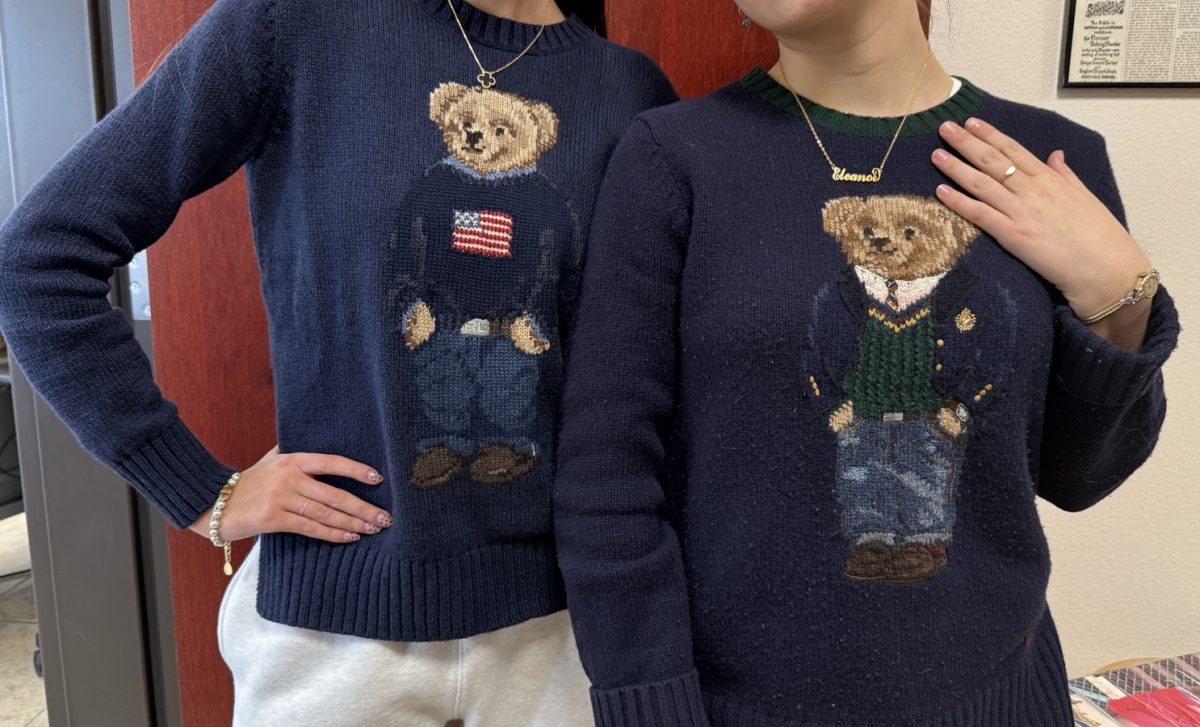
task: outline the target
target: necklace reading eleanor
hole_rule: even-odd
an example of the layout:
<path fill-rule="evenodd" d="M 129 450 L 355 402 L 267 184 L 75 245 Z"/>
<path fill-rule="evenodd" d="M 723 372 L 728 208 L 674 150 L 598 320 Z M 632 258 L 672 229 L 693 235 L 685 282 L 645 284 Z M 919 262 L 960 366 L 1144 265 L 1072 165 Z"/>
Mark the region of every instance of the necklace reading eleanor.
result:
<path fill-rule="evenodd" d="M 456 10 L 452 0 L 446 0 L 464 40 L 475 62 L 479 69 L 479 73 L 476 78 L 479 91 L 493 88 L 497 84 L 496 74 L 508 69 L 520 60 L 535 46 L 545 30 L 547 23 L 543 22 L 533 40 L 514 58 L 502 66 L 492 70 L 486 70 L 479 58 Z"/>
<path fill-rule="evenodd" d="M 782 63 L 778 64 L 786 86 L 793 96 L 805 119 L 814 139 L 832 171 L 833 181 L 860 183 L 877 183 L 881 180 L 885 166 L 910 115 L 917 96 L 922 87 L 931 51 L 926 56 L 909 99 L 906 113 L 901 120 L 882 161 L 868 173 L 855 173 L 837 165 L 830 156 L 805 108 L 803 101 L 793 89 Z"/>

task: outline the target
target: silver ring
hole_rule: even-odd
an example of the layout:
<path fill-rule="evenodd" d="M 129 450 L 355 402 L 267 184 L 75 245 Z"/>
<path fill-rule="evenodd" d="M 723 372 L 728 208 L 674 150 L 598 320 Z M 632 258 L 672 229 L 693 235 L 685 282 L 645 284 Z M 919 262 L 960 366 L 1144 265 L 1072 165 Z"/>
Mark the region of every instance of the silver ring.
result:
<path fill-rule="evenodd" d="M 299 513 L 300 516 L 303 517 L 307 508 L 312 501 L 312 500 L 306 497 L 306 501 Z"/>

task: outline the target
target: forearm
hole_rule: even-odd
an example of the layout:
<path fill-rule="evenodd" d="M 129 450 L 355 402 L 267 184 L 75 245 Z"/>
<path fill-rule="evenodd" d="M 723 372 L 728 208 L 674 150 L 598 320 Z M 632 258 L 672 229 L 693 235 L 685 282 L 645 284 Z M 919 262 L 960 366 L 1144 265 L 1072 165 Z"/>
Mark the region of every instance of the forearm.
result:
<path fill-rule="evenodd" d="M 1150 302 L 1143 300 L 1138 303 L 1124 307 L 1089 326 L 1094 333 L 1126 351 L 1136 351 L 1141 348 L 1145 340 L 1150 314 Z"/>
<path fill-rule="evenodd" d="M 79 140 L 28 194 L 0 230 L 0 323 L 14 356 L 29 381 L 91 454 L 121 475 L 180 528 L 189 526 L 209 507 L 232 468 L 216 461 L 180 420 L 175 405 L 162 396 L 126 315 L 109 304 L 109 282 L 114 272 L 163 235 L 184 201 L 231 175 L 252 155 L 272 126 L 271 80 L 263 69 L 272 68 L 274 4 L 261 0 L 220 0 L 172 50 L 141 87 Z"/>
<path fill-rule="evenodd" d="M 1126 350 L 1098 336 L 1063 306 L 1056 312 L 1056 343 L 1043 422 L 1040 456 L 1038 493 L 1066 510 L 1080 510 L 1092 506 L 1123 483 L 1152 453 L 1166 414 L 1166 399 L 1162 366 L 1177 343 L 1180 327 L 1174 303 L 1164 286 L 1152 300 L 1143 302 L 1146 317 L 1144 339 L 1135 351 Z"/>

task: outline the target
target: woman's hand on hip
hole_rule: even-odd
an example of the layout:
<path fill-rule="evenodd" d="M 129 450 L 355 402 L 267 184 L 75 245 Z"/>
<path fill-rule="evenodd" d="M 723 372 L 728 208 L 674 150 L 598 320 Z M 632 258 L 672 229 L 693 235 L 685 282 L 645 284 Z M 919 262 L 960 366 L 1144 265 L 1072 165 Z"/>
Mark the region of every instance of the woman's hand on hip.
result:
<path fill-rule="evenodd" d="M 242 472 L 220 518 L 220 538 L 232 541 L 264 533 L 289 532 L 335 543 L 355 542 L 364 534 L 375 534 L 392 524 L 391 516 L 385 511 L 341 489 L 316 480 L 312 475 L 325 474 L 348 477 L 374 486 L 382 482 L 382 476 L 369 466 L 338 455 L 313 453 L 280 453 L 277 445 L 258 462 Z M 210 509 L 188 528 L 208 538 Z"/>
<path fill-rule="evenodd" d="M 940 148 L 933 153 L 933 164 L 970 194 L 965 194 L 943 184 L 936 192 L 943 203 L 987 232 L 1005 248 L 1060 290 L 1077 315 L 1085 317 L 1103 308 L 1131 291 L 1139 273 L 1151 270 L 1150 261 L 1122 224 L 1070 169 L 1061 150 L 1053 152 L 1044 163 L 1021 145 L 982 120 L 968 119 L 964 128 L 950 121 L 940 127 L 941 137 L 962 155 L 966 162 Z M 1005 177 L 1011 166 L 1018 171 Z"/>

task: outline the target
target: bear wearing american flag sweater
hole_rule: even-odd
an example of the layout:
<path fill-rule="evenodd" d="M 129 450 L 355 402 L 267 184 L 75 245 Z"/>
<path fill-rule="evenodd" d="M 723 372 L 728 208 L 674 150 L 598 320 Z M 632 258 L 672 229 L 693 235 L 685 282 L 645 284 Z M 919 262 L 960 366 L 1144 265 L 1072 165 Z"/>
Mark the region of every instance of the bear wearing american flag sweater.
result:
<path fill-rule="evenodd" d="M 392 403 L 394 424 L 415 427 L 416 456 L 410 477 L 413 486 L 427 490 L 467 479 L 482 485 L 509 485 L 531 472 L 553 445 L 553 419 L 538 406 L 540 382 L 561 377 L 560 314 L 567 310 L 577 280 L 583 236 L 569 201 L 537 168 L 538 158 L 557 144 L 559 119 L 550 105 L 510 93 L 446 82 L 430 95 L 430 118 L 439 127 L 450 156 L 431 166 L 403 199 L 397 225 L 385 257 L 384 281 L 390 333 L 385 345 L 394 353 L 387 358 L 408 375 L 414 406 Z"/>

